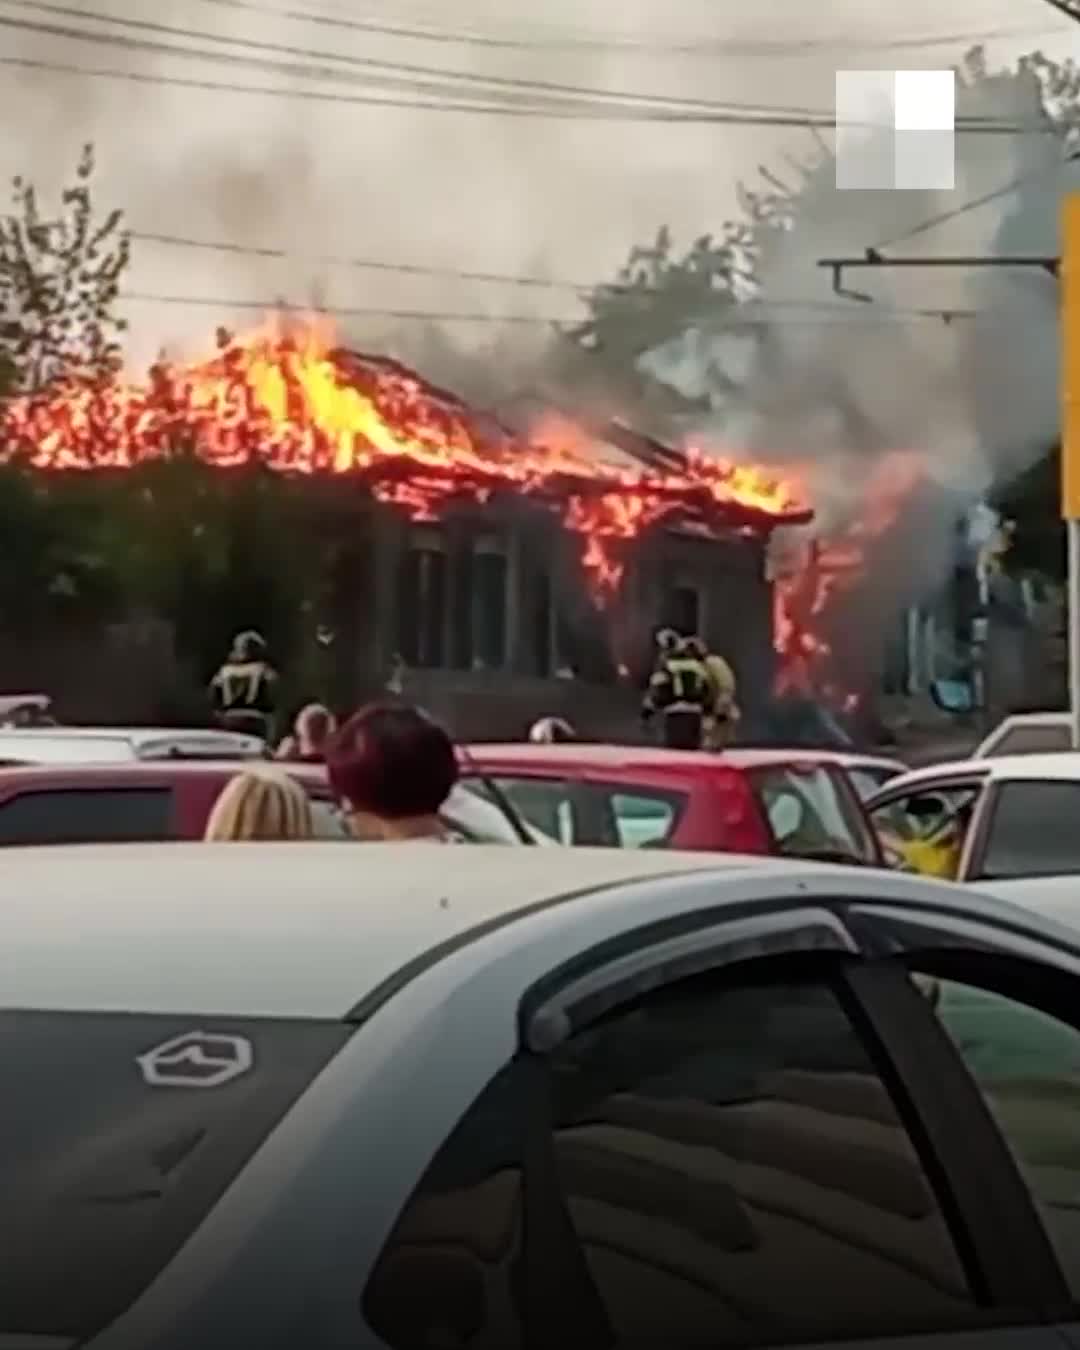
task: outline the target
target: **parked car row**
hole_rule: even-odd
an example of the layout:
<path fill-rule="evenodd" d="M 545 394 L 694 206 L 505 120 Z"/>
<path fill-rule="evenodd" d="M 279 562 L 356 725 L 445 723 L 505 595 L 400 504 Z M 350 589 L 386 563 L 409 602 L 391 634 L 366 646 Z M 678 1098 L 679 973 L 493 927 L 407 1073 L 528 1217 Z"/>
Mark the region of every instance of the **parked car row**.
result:
<path fill-rule="evenodd" d="M 163 866 L 160 846 L 6 850 L 0 857 L 3 965 L 0 1062 L 12 1087 L 0 1117 L 0 1187 L 5 1197 L 0 1284 L 0 1344 L 116 1350 L 377 1350 L 430 1346 L 913 1347 L 1059 1350 L 1080 1345 L 1080 934 L 967 889 L 869 869 L 643 849 L 552 849 L 541 868 L 519 848 L 452 849 L 389 843 L 354 863 L 337 845 L 176 845 Z"/>
<path fill-rule="evenodd" d="M 460 753 L 461 781 L 443 812 L 447 823 L 473 842 L 720 852 L 896 867 L 965 883 L 1080 874 L 1080 754 L 1070 752 L 982 757 L 910 771 L 892 761 L 805 750 L 732 750 L 720 755 L 625 746 L 504 744 L 463 746 Z M 258 739 L 221 732 L 41 728 L 0 730 L 0 829 L 0 845 L 200 839 L 217 796 L 238 768 L 266 754 Z M 318 838 L 349 838 L 321 766 L 285 765 L 311 798 Z"/>

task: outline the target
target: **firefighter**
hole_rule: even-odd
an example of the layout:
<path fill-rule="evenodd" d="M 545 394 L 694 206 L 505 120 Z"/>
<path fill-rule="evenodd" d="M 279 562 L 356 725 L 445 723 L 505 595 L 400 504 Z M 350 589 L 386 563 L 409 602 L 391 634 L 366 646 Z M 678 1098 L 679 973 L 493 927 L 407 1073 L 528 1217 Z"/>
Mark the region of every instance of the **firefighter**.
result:
<path fill-rule="evenodd" d="M 708 749 L 721 750 L 730 744 L 741 716 L 737 701 L 737 682 L 734 672 L 728 662 L 718 654 L 705 651 L 704 664 L 712 686 L 713 701 L 705 726 L 705 742 Z"/>
<path fill-rule="evenodd" d="M 262 636 L 253 630 L 247 630 L 234 637 L 228 658 L 213 677 L 210 689 L 217 720 L 224 729 L 262 737 L 269 743 L 273 738 L 277 698 L 278 676 L 268 660 L 267 645 Z"/>
<path fill-rule="evenodd" d="M 662 717 L 662 740 L 668 748 L 690 750 L 702 748 L 703 725 L 714 700 L 710 678 L 695 639 L 680 639 L 667 630 L 658 635 L 658 661 L 642 706 L 642 720 L 648 725 L 657 713 Z"/>

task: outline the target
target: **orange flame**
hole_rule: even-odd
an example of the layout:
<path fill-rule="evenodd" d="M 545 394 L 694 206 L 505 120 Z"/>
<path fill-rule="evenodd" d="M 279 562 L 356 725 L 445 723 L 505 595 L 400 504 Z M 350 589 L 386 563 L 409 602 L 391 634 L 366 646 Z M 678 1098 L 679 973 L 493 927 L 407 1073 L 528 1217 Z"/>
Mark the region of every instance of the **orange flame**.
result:
<path fill-rule="evenodd" d="M 786 576 L 776 578 L 773 590 L 773 642 L 780 661 L 774 689 L 778 695 L 800 693 L 819 698 L 837 710 L 851 713 L 859 704 L 859 695 L 840 686 L 834 669 L 834 651 L 820 632 L 867 572 L 867 552 L 894 526 L 908 499 L 924 479 L 925 466 L 921 455 L 897 452 L 878 463 L 864 493 L 859 516 L 843 531 L 830 538 L 815 538 L 806 542 L 796 566 L 792 566 Z"/>
<path fill-rule="evenodd" d="M 499 492 L 528 497 L 561 510 L 566 527 L 585 540 L 583 560 L 594 598 L 602 605 L 616 592 L 624 570 L 611 548 L 662 519 L 759 529 L 810 517 L 792 486 L 756 468 L 723 463 L 691 451 L 679 472 L 622 469 L 599 460 L 589 447 L 519 439 L 396 363 L 332 349 L 328 333 L 312 323 L 291 332 L 272 329 L 236 341 L 220 333 L 217 353 L 209 360 L 183 365 L 157 364 L 141 384 L 120 379 L 104 384 L 67 386 L 12 400 L 0 412 L 0 463 L 20 459 L 39 469 L 58 471 L 123 469 L 189 452 L 213 467 L 225 468 L 255 463 L 283 473 L 349 475 L 364 482 L 378 500 L 402 507 L 413 520 L 434 520 L 456 500 L 484 504 Z"/>

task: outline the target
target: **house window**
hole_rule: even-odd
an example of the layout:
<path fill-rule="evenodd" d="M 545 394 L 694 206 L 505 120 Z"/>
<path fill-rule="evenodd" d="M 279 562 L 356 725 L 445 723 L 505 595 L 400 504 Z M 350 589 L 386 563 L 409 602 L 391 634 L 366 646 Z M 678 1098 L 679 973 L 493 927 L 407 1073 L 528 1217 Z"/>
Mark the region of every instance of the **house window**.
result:
<path fill-rule="evenodd" d="M 697 587 L 684 582 L 680 582 L 669 587 L 665 599 L 663 625 L 683 634 L 696 634 L 700 632 L 702 620 L 701 594 Z"/>
<path fill-rule="evenodd" d="M 401 562 L 398 592 L 398 648 L 407 665 L 419 668 L 442 667 L 446 661 L 445 638 L 447 610 L 447 560 L 441 536 L 437 531 L 416 532 Z"/>
<path fill-rule="evenodd" d="M 529 633 L 530 643 L 530 673 L 543 678 L 551 676 L 555 670 L 556 624 L 551 577 L 546 571 L 535 574 L 530 591 Z"/>
<path fill-rule="evenodd" d="M 493 536 L 481 536 L 472 540 L 454 557 L 452 645 L 453 663 L 456 669 L 497 669 L 506 665 L 507 651 L 508 564 L 501 541 Z"/>

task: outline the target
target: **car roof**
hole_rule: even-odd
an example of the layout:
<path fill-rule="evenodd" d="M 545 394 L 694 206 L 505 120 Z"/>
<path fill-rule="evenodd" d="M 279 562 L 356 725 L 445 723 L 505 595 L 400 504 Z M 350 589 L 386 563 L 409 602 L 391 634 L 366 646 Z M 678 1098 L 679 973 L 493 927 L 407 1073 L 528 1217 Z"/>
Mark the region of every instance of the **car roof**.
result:
<path fill-rule="evenodd" d="M 607 849 L 549 850 L 539 868 L 532 850 L 480 845 L 307 843 L 299 844 L 165 844 L 95 845 L 0 850 L 2 997 L 4 1006 L 61 1010 L 189 1012 L 290 1017 L 339 1017 L 385 977 L 438 944 L 510 911 L 596 886 L 692 870 L 755 865 L 730 856 Z"/>
<path fill-rule="evenodd" d="M 317 785 L 328 781 L 323 765 L 298 762 L 260 760 L 166 759 L 143 760 L 121 761 L 114 763 L 77 761 L 72 763 L 24 763 L 0 766 L 0 789 L 13 784 L 30 783 L 47 783 L 50 779 L 106 785 L 118 782 L 134 785 L 143 780 L 155 782 L 234 775 L 275 766 L 302 782 Z"/>
<path fill-rule="evenodd" d="M 436 960 L 500 923 L 564 901 L 605 908 L 617 887 L 650 880 L 708 877 L 689 907 L 710 911 L 748 886 L 776 885 L 778 894 L 871 897 L 922 905 L 941 896 L 954 905 L 957 887 L 917 878 L 795 861 L 714 854 L 607 849 L 550 850 L 539 867 L 529 849 L 424 842 L 343 846 L 308 843 L 101 845 L 0 850 L 2 1006 L 22 1010 L 212 1016 L 340 1019 L 397 973 Z M 1015 925 L 1021 911 L 965 887 L 964 910 Z M 1069 943 L 1069 935 L 1051 927 L 1048 938 Z M 661 894 L 662 914 L 671 913 L 671 897 Z M 1033 932 L 1047 936 L 1047 925 L 1034 922 Z"/>
<path fill-rule="evenodd" d="M 899 788 L 950 777 L 971 777 L 992 781 L 1047 780 L 1080 780 L 1080 752 L 1047 752 L 948 762 L 923 767 L 906 773 L 883 786 L 882 793 L 892 794 Z"/>
<path fill-rule="evenodd" d="M 121 739 L 137 744 L 165 739 L 216 739 L 228 741 L 251 738 L 234 732 L 212 728 L 140 727 L 112 726 L 77 726 L 58 725 L 41 727 L 13 727 L 0 729 L 5 737 L 25 736 L 35 738 L 94 739 Z"/>
<path fill-rule="evenodd" d="M 827 762 L 841 762 L 827 752 L 797 748 L 730 749 L 719 752 L 673 750 L 661 747 L 572 742 L 552 744 L 517 743 L 472 744 L 462 748 L 460 755 L 463 769 L 468 770 L 471 761 L 481 769 L 493 763 L 541 768 L 548 767 L 570 770 L 658 770 L 696 774 L 727 769 L 742 770 L 781 764 Z"/>

